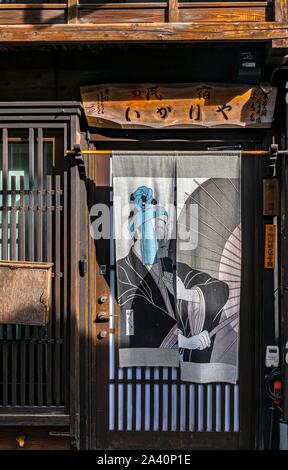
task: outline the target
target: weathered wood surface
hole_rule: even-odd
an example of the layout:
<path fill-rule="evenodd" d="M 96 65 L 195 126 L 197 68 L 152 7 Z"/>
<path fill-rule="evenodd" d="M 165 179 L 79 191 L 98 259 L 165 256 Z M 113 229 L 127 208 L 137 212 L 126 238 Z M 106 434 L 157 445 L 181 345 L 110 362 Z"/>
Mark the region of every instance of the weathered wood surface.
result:
<path fill-rule="evenodd" d="M 178 0 L 168 0 L 168 16 L 169 22 L 173 22 L 177 23 L 179 21 L 179 17 Z"/>
<path fill-rule="evenodd" d="M 51 289 L 52 263 L 32 263 L 0 261 L 0 323 L 11 324 L 38 325 L 44 325 L 48 322 L 48 318 L 50 306 Z"/>
<path fill-rule="evenodd" d="M 66 23 L 66 11 L 63 4 L 61 8 L 47 9 L 35 9 L 37 8 L 29 9 L 0 9 L 0 23 L 9 25 L 24 24 L 51 24 L 56 23 L 61 24 Z"/>
<path fill-rule="evenodd" d="M 273 20 L 274 16 L 272 3 L 267 1 L 238 2 L 234 1 L 223 2 L 219 1 L 211 2 L 190 2 L 180 3 L 176 0 L 168 0 L 168 2 L 132 3 L 83 3 L 79 4 L 77 0 L 68 0 L 68 3 L 34 4 L 0 4 L 0 24 L 40 24 L 63 23 L 74 24 L 81 23 L 102 24 L 119 23 L 147 23 L 218 22 L 228 22 L 235 21 L 239 22 L 268 21 Z M 275 9 L 276 21 L 284 21 L 287 16 L 286 0 L 276 0 Z"/>
<path fill-rule="evenodd" d="M 275 20 L 281 22 L 287 22 L 288 20 L 288 0 L 274 0 L 274 6 L 275 16 Z"/>
<path fill-rule="evenodd" d="M 144 41 L 148 42 L 155 41 L 212 41 L 241 40 L 266 41 L 276 39 L 288 39 L 288 22 L 233 22 L 229 23 L 186 23 L 188 24 L 178 23 L 167 24 L 159 23 L 150 23 L 98 24 L 94 26 L 89 25 L 58 25 L 54 24 L 50 25 L 38 25 L 34 26 L 30 25 L 11 25 L 8 29 L 5 25 L 0 25 L 0 42 L 5 43 L 35 43 L 40 44 L 51 43 L 68 43 L 83 44 L 101 42 L 111 42 L 124 41 L 135 42 Z"/>
<path fill-rule="evenodd" d="M 81 92 L 86 117 L 89 125 L 93 127 L 118 128 L 152 128 L 231 127 L 270 127 L 273 119 L 276 96 L 276 89 L 270 86 L 262 87 L 230 84 L 218 85 L 207 83 L 173 84 L 149 84 L 110 84 L 82 87 Z"/>
<path fill-rule="evenodd" d="M 246 5 L 240 7 L 233 5 L 223 8 L 216 1 L 214 5 L 198 4 L 198 6 L 184 7 L 177 10 L 177 14 L 168 16 L 171 22 L 178 22 L 182 23 L 195 22 L 225 22 L 236 21 L 240 22 L 255 21 L 263 21 L 272 20 L 272 9 L 264 3 L 252 8 Z M 167 16 L 167 10 L 164 5 L 152 8 L 146 7 L 139 8 L 138 4 L 127 9 L 117 7 L 109 8 L 106 5 L 98 9 L 94 9 L 87 7 L 81 7 L 78 12 L 78 19 L 79 23 L 89 23 L 93 24 L 104 23 L 122 23 L 129 22 L 133 23 L 142 22 L 154 23 L 161 22 L 165 23 Z"/>

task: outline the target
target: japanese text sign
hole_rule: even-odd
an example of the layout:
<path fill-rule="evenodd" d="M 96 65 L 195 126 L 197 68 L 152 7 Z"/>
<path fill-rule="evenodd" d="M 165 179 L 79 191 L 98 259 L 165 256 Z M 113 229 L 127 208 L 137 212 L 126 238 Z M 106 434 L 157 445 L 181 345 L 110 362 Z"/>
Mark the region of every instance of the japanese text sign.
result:
<path fill-rule="evenodd" d="M 269 85 L 257 86 L 232 84 L 222 85 L 197 83 L 197 84 L 110 84 L 82 87 L 81 91 L 84 108 L 88 123 L 91 127 L 120 128 L 163 128 L 224 127 L 270 127 L 272 123 L 276 97 L 276 89 Z"/>
<path fill-rule="evenodd" d="M 274 269 L 275 267 L 276 245 L 276 225 L 274 224 L 266 224 L 265 227 L 265 253 L 264 268 L 269 269 Z"/>

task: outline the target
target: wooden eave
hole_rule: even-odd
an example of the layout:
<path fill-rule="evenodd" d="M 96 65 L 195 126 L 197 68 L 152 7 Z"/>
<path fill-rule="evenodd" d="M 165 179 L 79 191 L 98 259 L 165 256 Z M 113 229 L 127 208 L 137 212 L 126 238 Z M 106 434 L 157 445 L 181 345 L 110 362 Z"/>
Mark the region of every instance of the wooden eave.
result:
<path fill-rule="evenodd" d="M 82 25 L 77 24 L 29 25 L 0 25 L 0 44 L 27 44 L 31 43 L 44 44 L 70 43 L 77 44 L 119 42 L 156 42 L 161 41 L 165 42 L 224 41 L 258 41 L 283 40 L 288 39 L 288 22 L 276 22 L 232 22 L 223 24 L 215 23 L 142 23 L 102 24 L 92 25 L 88 24 Z"/>

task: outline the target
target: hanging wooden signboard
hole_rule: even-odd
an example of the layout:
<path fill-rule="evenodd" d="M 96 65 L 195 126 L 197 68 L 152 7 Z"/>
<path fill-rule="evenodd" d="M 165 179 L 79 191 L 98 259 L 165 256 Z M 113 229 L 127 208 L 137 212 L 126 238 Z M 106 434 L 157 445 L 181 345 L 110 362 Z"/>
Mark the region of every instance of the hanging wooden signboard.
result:
<path fill-rule="evenodd" d="M 269 85 L 256 86 L 237 84 L 218 85 L 214 84 L 197 83 L 196 84 L 110 84 L 81 87 L 81 93 L 85 112 L 89 126 L 107 128 L 130 128 L 134 129 L 149 128 L 185 128 L 202 127 L 206 128 L 221 127 L 247 127 L 268 128 L 272 124 L 276 97 L 276 88 Z"/>

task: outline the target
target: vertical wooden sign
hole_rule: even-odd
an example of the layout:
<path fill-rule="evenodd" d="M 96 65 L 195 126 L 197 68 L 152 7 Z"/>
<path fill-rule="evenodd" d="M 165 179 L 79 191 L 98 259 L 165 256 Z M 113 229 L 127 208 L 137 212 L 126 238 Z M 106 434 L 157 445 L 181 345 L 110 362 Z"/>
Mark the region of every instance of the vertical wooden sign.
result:
<path fill-rule="evenodd" d="M 274 224 L 266 224 L 265 227 L 265 249 L 264 268 L 267 269 L 274 269 L 275 267 L 276 249 L 276 225 Z"/>

